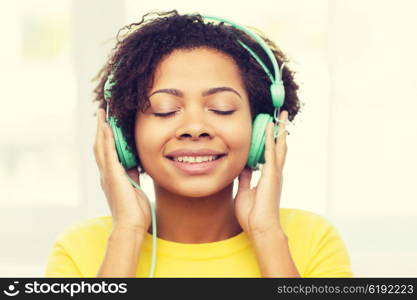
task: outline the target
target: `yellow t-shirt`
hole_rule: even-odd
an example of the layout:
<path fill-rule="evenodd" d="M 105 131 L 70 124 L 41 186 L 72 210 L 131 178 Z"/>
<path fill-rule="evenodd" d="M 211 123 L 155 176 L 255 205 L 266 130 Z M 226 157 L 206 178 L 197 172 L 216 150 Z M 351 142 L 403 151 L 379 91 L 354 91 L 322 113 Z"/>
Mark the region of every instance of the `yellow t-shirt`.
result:
<path fill-rule="evenodd" d="M 241 233 L 228 239 L 209 243 L 193 244 L 178 243 L 157 238 L 157 253 L 154 277 L 261 277 L 255 254 L 246 233 Z M 280 219 L 281 225 L 288 238 L 290 252 L 301 277 L 352 277 L 350 258 L 346 247 L 340 235 L 333 225 L 320 215 L 300 209 L 280 208 Z M 84 221 L 69 227 L 58 236 L 49 254 L 45 271 L 45 277 L 95 277 L 100 267 L 106 251 L 107 241 L 112 228 L 112 216 L 103 216 Z M 152 235 L 147 232 L 139 256 L 136 277 L 149 277 L 152 253 Z"/>

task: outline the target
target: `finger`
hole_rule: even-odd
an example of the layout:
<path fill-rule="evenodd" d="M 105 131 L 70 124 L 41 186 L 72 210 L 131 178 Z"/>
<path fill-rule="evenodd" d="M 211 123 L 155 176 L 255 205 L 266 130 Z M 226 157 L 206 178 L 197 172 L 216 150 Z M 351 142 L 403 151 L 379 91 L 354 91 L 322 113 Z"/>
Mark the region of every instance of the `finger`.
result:
<path fill-rule="evenodd" d="M 104 119 L 104 110 L 99 108 L 97 112 L 97 121 L 96 136 L 94 145 L 93 149 L 96 162 L 99 169 L 101 171 L 102 167 L 104 159 L 103 145 L 104 137 L 104 133 L 102 127 L 102 123 Z"/>
<path fill-rule="evenodd" d="M 287 150 L 287 145 L 286 138 L 288 133 L 286 129 L 286 124 L 288 120 L 288 111 L 284 110 L 280 113 L 279 122 L 278 134 L 275 149 L 277 161 L 277 164 L 278 168 L 282 170 L 284 166 Z"/>
<path fill-rule="evenodd" d="M 274 124 L 273 122 L 269 122 L 267 127 L 265 141 L 265 163 L 262 168 L 262 171 L 261 176 L 267 176 L 269 177 L 274 174 L 276 165 L 275 149 L 274 138 L 273 132 Z"/>
<path fill-rule="evenodd" d="M 104 167 L 111 172 L 114 172 L 125 173 L 125 169 L 123 167 L 120 163 L 118 158 L 113 133 L 109 123 L 103 121 L 102 126 L 103 127 L 104 139 L 103 143 L 104 155 L 104 162 L 105 166 Z M 104 113 L 103 115 L 103 119 L 104 121 Z"/>
<path fill-rule="evenodd" d="M 252 170 L 249 168 L 245 167 L 240 174 L 238 178 L 239 180 L 238 185 L 238 189 L 237 193 L 250 189 L 250 185 L 252 176 Z"/>

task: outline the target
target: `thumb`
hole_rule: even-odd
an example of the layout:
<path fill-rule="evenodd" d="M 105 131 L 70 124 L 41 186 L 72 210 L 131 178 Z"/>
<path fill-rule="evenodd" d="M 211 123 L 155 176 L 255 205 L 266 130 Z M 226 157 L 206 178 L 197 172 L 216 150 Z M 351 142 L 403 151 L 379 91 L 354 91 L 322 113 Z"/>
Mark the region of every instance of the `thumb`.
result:
<path fill-rule="evenodd" d="M 250 186 L 252 174 L 252 169 L 245 167 L 240 174 L 238 178 L 239 180 L 238 190 L 237 193 L 239 193 L 245 190 L 251 189 L 250 188 Z"/>

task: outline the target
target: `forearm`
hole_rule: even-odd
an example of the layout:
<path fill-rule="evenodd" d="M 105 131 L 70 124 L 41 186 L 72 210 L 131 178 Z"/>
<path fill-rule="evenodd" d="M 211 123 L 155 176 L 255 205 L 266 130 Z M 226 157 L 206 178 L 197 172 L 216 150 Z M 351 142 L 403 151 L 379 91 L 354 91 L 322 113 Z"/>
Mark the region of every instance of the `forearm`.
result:
<path fill-rule="evenodd" d="M 108 242 L 105 256 L 101 265 L 100 269 L 97 274 L 97 277 L 135 277 L 139 257 L 139 253 L 144 239 L 144 234 L 132 229 L 122 228 L 124 229 L 114 229 L 111 233 Z"/>
<path fill-rule="evenodd" d="M 251 238 L 261 272 L 262 277 L 284 278 L 293 277 L 301 277 L 291 256 L 288 244 L 288 238 L 281 228 L 277 227 L 261 234 L 252 235 Z"/>

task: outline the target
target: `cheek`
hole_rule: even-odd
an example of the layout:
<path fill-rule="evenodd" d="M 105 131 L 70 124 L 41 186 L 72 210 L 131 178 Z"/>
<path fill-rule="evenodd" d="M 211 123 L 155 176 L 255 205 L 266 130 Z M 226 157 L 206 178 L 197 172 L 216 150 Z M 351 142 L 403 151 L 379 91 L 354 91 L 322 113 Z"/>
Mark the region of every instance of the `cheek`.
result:
<path fill-rule="evenodd" d="M 162 135 L 163 133 L 149 123 L 143 122 L 144 123 L 138 122 L 135 129 L 135 139 L 136 143 L 137 151 L 142 162 L 150 159 L 154 159 L 154 156 L 160 155 L 161 148 L 164 138 Z"/>
<path fill-rule="evenodd" d="M 252 125 L 250 122 L 240 122 L 237 124 L 231 125 L 223 128 L 222 131 L 224 135 L 228 145 L 227 145 L 233 153 L 235 153 L 237 157 L 241 157 L 242 160 L 246 159 L 249 152 L 250 144 L 251 143 Z"/>

